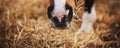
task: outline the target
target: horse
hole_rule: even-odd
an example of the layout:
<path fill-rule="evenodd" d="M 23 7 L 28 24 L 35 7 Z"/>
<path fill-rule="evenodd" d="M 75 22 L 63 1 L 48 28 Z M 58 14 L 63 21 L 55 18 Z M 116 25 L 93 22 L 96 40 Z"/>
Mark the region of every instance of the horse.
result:
<path fill-rule="evenodd" d="M 53 27 L 58 28 L 69 28 L 71 26 L 71 22 L 74 15 L 74 11 L 73 10 L 75 6 L 75 4 L 74 0 L 49 0 L 50 4 L 47 11 L 48 17 L 50 19 L 53 26 Z"/>
<path fill-rule="evenodd" d="M 48 17 L 50 19 L 53 26 L 53 27 L 58 28 L 69 28 L 71 26 L 71 22 L 73 17 L 75 13 L 74 14 L 75 2 L 74 0 L 49 0 L 50 4 L 47 11 Z M 89 31 L 93 30 L 93 26 L 92 28 L 94 21 L 95 23 L 96 18 L 96 14 L 95 9 L 93 5 L 94 4 L 94 0 L 85 0 L 85 6 L 84 4 L 85 8 L 85 11 L 82 16 L 82 24 L 80 28 L 80 30 L 83 30 L 88 32 Z"/>
<path fill-rule="evenodd" d="M 71 26 L 71 22 L 73 17 L 75 13 L 74 14 L 75 2 L 74 0 L 50 0 L 50 4 L 48 8 L 47 15 L 48 13 L 48 18 L 50 19 L 53 26 L 53 27 L 58 28 L 69 28 Z M 85 3 L 84 4 L 85 10 L 84 8 L 85 12 L 84 10 L 82 17 L 82 22 L 81 26 L 76 34 L 75 33 L 75 38 L 78 38 L 77 37 L 77 36 L 81 31 L 86 32 L 90 32 L 94 31 L 93 26 L 93 24 L 96 20 L 96 14 L 95 5 L 94 4 L 95 0 L 84 0 Z M 74 39 L 76 40 L 78 39 Z"/>
<path fill-rule="evenodd" d="M 50 4 L 48 8 L 47 15 L 48 13 L 48 18 L 50 19 L 53 26 L 53 27 L 58 28 L 69 28 L 71 26 L 71 22 L 74 15 L 72 15 L 76 13 L 74 13 L 75 1 L 73 0 L 49 0 L 50 2 Z M 75 43 L 77 39 L 77 35 L 82 31 L 85 32 L 89 32 L 94 31 L 93 28 L 93 24 L 96 20 L 96 11 L 94 5 L 94 0 L 83 0 L 85 1 L 84 5 L 85 9 L 83 10 L 85 10 L 82 16 L 82 22 L 81 26 L 78 31 L 75 35 Z"/>

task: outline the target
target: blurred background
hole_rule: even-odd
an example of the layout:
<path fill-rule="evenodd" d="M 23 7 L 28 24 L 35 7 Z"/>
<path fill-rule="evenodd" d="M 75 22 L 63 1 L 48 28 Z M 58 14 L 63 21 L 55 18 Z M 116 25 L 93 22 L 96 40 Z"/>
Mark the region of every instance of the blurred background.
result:
<path fill-rule="evenodd" d="M 51 27 L 51 25 L 50 21 L 47 16 L 47 8 L 49 5 L 49 0 L 0 0 L 0 48 L 120 48 L 120 0 L 96 0 L 95 3 L 97 15 L 97 19 L 95 23 L 94 24 L 95 33 L 91 34 L 88 34 L 80 33 L 78 37 L 78 42 L 76 43 L 74 43 L 74 36 L 77 31 L 80 27 L 81 26 L 81 22 L 80 20 L 84 11 L 84 0 L 78 0 L 76 4 L 75 11 L 76 14 L 79 15 L 79 19 L 73 19 L 72 22 L 72 26 L 68 29 L 62 29 L 64 30 L 59 29 L 55 29 Z M 89 38 L 87 37 L 90 36 Z"/>

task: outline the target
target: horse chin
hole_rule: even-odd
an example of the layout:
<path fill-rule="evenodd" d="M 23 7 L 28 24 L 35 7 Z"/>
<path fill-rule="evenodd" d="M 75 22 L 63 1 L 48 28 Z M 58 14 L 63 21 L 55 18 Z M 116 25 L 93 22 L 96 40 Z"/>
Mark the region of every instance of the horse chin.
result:
<path fill-rule="evenodd" d="M 64 23 L 56 24 L 53 22 L 51 22 L 51 26 L 54 28 L 61 29 L 67 29 L 72 26 L 71 25 L 71 24 L 67 22 L 63 24 Z"/>

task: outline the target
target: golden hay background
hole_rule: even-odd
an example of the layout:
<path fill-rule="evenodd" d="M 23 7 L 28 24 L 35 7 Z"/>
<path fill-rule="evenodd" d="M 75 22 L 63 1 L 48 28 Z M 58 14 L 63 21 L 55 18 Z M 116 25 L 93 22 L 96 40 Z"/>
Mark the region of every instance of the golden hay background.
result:
<path fill-rule="evenodd" d="M 77 31 L 79 28 L 81 24 L 81 22 L 80 20 L 84 10 L 84 1 L 82 0 L 78 0 L 77 4 L 75 5 L 77 6 L 75 10 L 75 11 L 79 16 L 79 20 L 73 19 L 72 23 L 72 27 L 71 27 L 68 29 L 61 30 L 59 29 L 55 29 L 51 27 L 49 19 L 47 18 L 47 14 L 48 0 L 13 0 L 0 0 L 0 48 L 120 48 L 120 0 L 96 0 L 96 4 L 97 16 L 97 20 L 94 25 L 95 33 L 93 34 L 87 34 L 81 33 L 78 38 L 78 42 L 76 43 L 72 42 L 74 41 L 74 35 Z M 89 35 L 93 35 L 90 37 L 89 39 Z"/>

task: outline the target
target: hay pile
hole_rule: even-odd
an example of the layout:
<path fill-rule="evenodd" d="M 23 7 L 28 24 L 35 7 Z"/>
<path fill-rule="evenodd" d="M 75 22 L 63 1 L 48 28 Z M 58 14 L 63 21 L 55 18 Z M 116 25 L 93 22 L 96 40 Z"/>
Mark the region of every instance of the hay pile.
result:
<path fill-rule="evenodd" d="M 91 34 L 80 33 L 78 41 L 77 43 L 74 43 L 74 34 L 76 33 L 80 26 L 81 22 L 80 20 L 83 12 L 84 6 L 83 7 L 84 1 L 82 0 L 78 0 L 77 5 L 77 9 L 75 9 L 76 13 L 79 15 L 79 19 L 78 20 L 73 19 L 72 23 L 72 27 L 71 27 L 68 29 L 61 30 L 59 29 L 55 29 L 51 27 L 49 19 L 47 18 L 47 14 L 48 0 L 28 0 L 0 0 L 0 48 L 119 48 L 120 46 L 120 15 L 119 17 L 120 13 L 119 8 L 120 8 L 119 1 L 117 0 L 116 2 L 112 0 L 109 1 L 109 2 L 106 0 L 101 0 L 102 4 L 98 1 L 95 2 L 99 3 L 95 6 L 99 7 L 95 9 L 97 9 L 97 13 L 98 19 L 95 24 L 94 26 L 95 30 L 95 33 Z M 93 35 L 89 38 L 88 37 L 89 35 Z M 116 9 L 113 9 L 114 8 Z"/>

